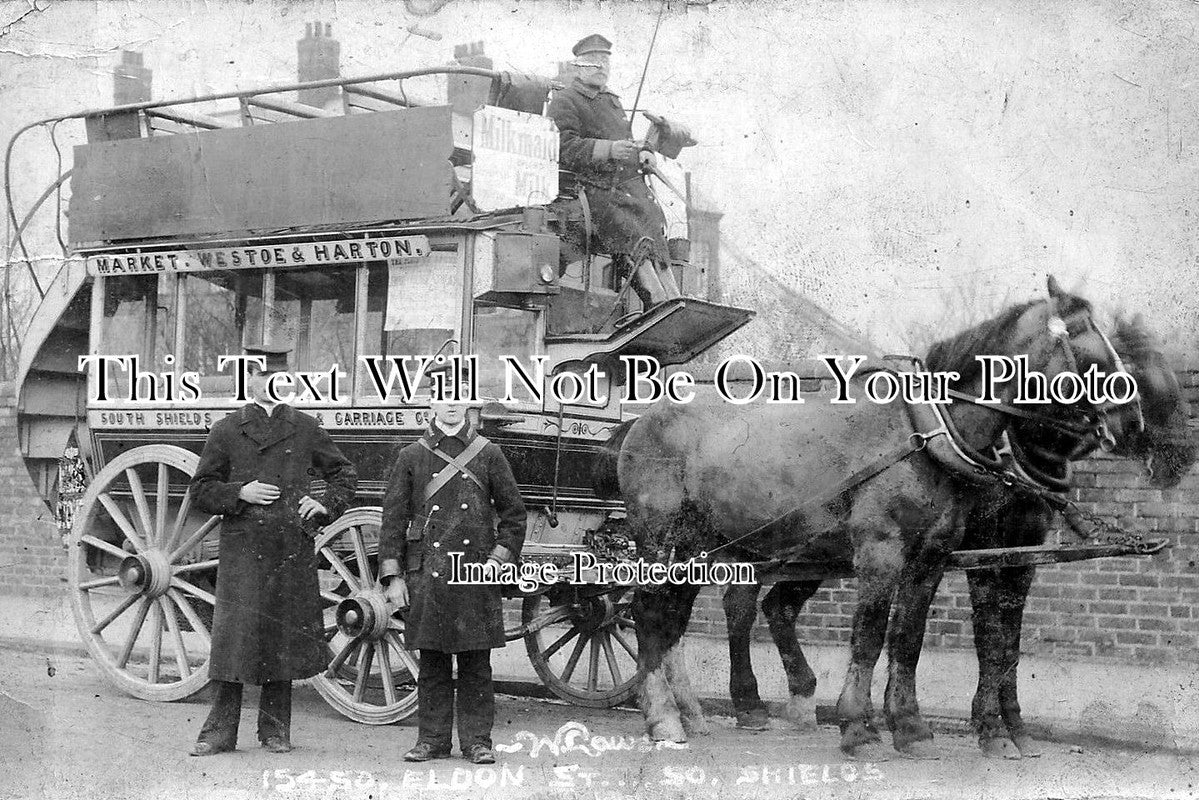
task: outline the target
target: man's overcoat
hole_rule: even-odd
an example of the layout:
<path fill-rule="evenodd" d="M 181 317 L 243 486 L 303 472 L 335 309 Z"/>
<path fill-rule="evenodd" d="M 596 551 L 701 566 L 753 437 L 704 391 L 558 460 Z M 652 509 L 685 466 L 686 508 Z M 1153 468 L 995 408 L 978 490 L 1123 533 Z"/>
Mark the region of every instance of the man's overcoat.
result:
<path fill-rule="evenodd" d="M 448 464 L 417 441 L 402 448 L 392 469 L 384 504 L 380 544 L 380 562 L 396 560 L 409 588 L 410 609 L 406 617 L 406 644 L 409 648 L 456 652 L 504 647 L 505 642 L 501 603 L 501 588 L 497 585 L 450 585 L 451 573 L 450 552 L 462 552 L 463 562 L 484 563 L 492 553 L 505 562 L 517 559 L 525 537 L 526 513 L 512 470 L 499 447 L 490 441 L 466 465 L 481 485 L 459 471 L 429 498 L 424 497 L 425 488 Z M 452 437 L 433 424 L 422 438 L 430 447 L 456 459 L 479 436 L 469 424 Z"/>
<path fill-rule="evenodd" d="M 560 165 L 574 173 L 582 191 L 586 191 L 596 237 L 601 250 L 610 253 L 630 253 L 642 237 L 650 238 L 661 257 L 665 258 L 664 215 L 650 193 L 637 164 L 611 160 L 610 155 L 611 141 L 630 139 L 629 124 L 619 97 L 607 89 L 597 90 L 576 79 L 570 86 L 555 93 L 546 114 L 555 121 L 560 133 Z"/>
<path fill-rule="evenodd" d="M 261 406 L 252 403 L 218 421 L 210 431 L 191 489 L 194 506 L 207 513 L 224 515 L 220 530 L 215 612 L 209 670 L 211 679 L 253 684 L 311 677 L 327 667 L 328 655 L 324 637 L 313 535 L 317 527 L 339 517 L 355 494 L 357 472 L 313 417 L 281 404 L 270 417 Z M 327 482 L 327 490 L 318 499 L 329 511 L 328 519 L 302 520 L 297 509 L 301 498 L 310 493 L 314 475 Z M 249 504 L 237 497 L 243 485 L 256 480 L 279 486 L 282 495 L 270 505 Z"/>

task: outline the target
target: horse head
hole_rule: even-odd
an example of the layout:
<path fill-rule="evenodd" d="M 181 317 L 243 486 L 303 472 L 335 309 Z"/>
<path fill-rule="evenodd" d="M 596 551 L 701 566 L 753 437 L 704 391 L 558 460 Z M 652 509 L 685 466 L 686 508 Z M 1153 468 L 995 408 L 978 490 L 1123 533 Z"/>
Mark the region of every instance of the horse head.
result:
<path fill-rule="evenodd" d="M 1114 452 L 1120 455 L 1143 460 L 1151 483 L 1159 488 L 1169 488 L 1178 484 L 1199 455 L 1188 428 L 1190 408 L 1174 371 L 1161 349 L 1160 341 L 1146 326 L 1140 314 L 1131 319 L 1117 318 L 1114 344 L 1137 382 L 1144 422 L 1143 428 L 1120 441 Z"/>
<path fill-rule="evenodd" d="M 1081 391 L 1091 370 L 1107 375 L 1125 372 L 1120 356 L 1094 320 L 1093 308 L 1087 300 L 1062 290 L 1052 275 L 1048 280 L 1048 298 L 1012 307 L 993 319 L 935 345 L 926 357 L 929 368 L 937 371 L 950 370 L 959 372 L 958 386 L 980 385 L 983 368 L 977 356 L 1027 357 L 1028 372 L 1041 374 L 1047 389 L 1055 386 L 1064 375 L 1069 378 L 1060 384 L 1073 394 Z M 1019 434 L 1022 440 L 1048 447 L 1059 463 L 1075 460 L 1101 445 L 1109 450 L 1143 427 L 1139 401 L 1135 396 L 1125 403 L 1083 396 L 1070 403 L 1050 391 L 1051 403 L 1045 404 L 1018 401 L 1015 374 L 1010 373 L 1000 390 L 1000 404 L 989 406 L 1000 415 L 1005 412 L 1010 416 L 999 424 Z"/>

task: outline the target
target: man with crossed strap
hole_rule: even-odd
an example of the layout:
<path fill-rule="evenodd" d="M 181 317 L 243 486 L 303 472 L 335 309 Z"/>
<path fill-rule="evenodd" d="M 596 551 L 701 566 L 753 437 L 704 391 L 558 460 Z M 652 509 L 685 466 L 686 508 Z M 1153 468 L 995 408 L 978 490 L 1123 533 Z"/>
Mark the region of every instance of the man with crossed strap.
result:
<path fill-rule="evenodd" d="M 459 745 L 465 758 L 475 764 L 495 763 L 491 738 L 495 709 L 489 650 L 505 646 L 500 587 L 496 585 L 450 585 L 450 552 L 463 552 L 462 563 L 515 562 L 526 532 L 526 512 L 510 467 L 500 448 L 479 434 L 466 418 L 467 403 L 433 402 L 434 419 L 420 440 L 403 448 L 392 469 L 385 497 L 380 542 L 380 572 L 389 600 L 398 608 L 410 607 L 406 617 L 406 646 L 420 651 L 418 686 L 419 720 L 417 743 L 404 757 L 407 762 L 449 757 L 456 695 Z M 458 668 L 456 687 L 452 675 L 452 660 L 456 655 Z"/>

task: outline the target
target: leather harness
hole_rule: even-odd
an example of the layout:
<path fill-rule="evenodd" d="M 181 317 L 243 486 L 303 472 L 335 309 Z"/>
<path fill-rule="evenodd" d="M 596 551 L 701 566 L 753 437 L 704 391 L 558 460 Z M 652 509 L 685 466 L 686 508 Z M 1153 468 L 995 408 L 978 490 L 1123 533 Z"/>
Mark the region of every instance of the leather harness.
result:
<path fill-rule="evenodd" d="M 453 457 L 431 446 L 423 437 L 418 440 L 421 446 L 437 457 L 446 462 L 446 466 L 433 477 L 425 487 L 423 491 L 424 501 L 427 502 L 455 476 L 461 474 L 486 492 L 486 487 L 478 476 L 473 472 L 467 466 L 483 449 L 490 441 L 482 435 L 478 435 L 458 457 Z"/>

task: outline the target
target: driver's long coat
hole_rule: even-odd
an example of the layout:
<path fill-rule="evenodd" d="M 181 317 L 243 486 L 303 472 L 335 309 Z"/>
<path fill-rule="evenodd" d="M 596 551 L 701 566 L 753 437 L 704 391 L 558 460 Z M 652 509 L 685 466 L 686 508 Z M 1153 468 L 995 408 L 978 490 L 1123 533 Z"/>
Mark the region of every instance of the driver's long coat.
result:
<path fill-rule="evenodd" d="M 611 160 L 611 142 L 630 138 L 628 122 L 619 97 L 606 88 L 598 91 L 576 79 L 569 87 L 556 92 L 546 112 L 560 130 L 560 163 L 563 168 L 572 172 L 589 202 L 597 241 L 601 250 L 610 253 L 631 253 L 642 238 L 648 238 L 661 257 L 666 258 L 664 232 L 665 216 L 651 195 L 637 164 Z"/>
<path fill-rule="evenodd" d="M 191 486 L 193 505 L 204 513 L 225 515 L 220 528 L 219 558 L 209 674 L 212 679 L 253 684 L 311 677 L 327 667 L 328 655 L 324 638 L 313 534 L 318 526 L 338 517 L 356 494 L 356 470 L 314 418 L 283 404 L 269 418 L 259 405 L 252 403 L 218 421 L 212 428 Z M 319 501 L 328 509 L 329 518 L 304 522 L 297 513 L 300 498 L 309 493 L 314 475 L 329 484 Z M 279 486 L 282 495 L 270 505 L 249 504 L 237 497 L 243 485 L 258 480 Z"/>

